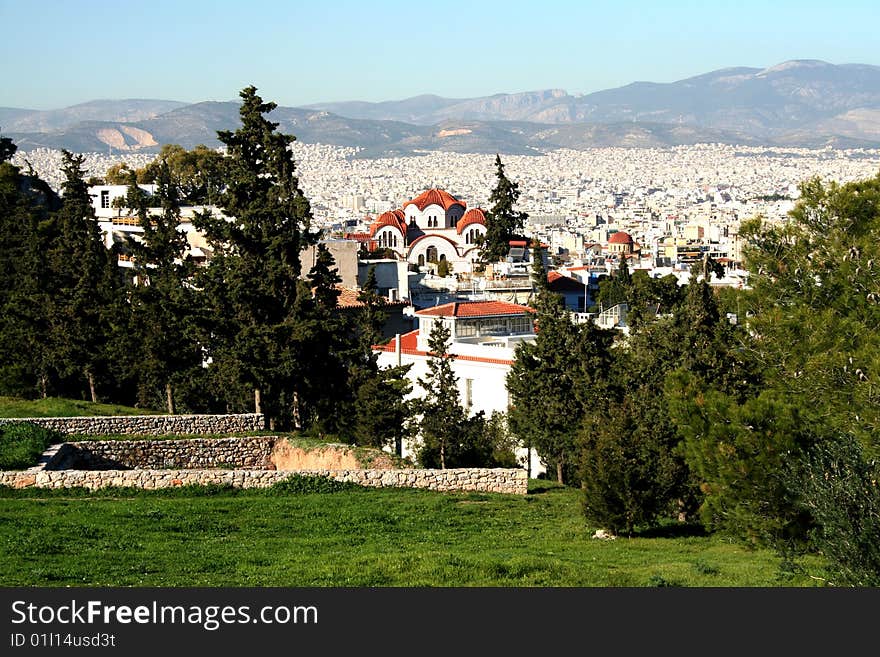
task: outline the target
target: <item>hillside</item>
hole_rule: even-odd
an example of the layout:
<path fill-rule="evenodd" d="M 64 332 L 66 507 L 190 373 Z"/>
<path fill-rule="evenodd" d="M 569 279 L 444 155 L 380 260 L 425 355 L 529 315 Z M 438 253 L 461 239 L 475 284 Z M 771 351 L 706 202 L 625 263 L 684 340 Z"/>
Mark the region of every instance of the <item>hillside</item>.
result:
<path fill-rule="evenodd" d="M 278 107 L 270 118 L 301 141 L 359 148 L 361 156 L 405 155 L 434 150 L 468 153 L 530 154 L 561 147 L 579 149 L 601 146 L 658 147 L 710 142 L 797 147 L 880 148 L 880 67 L 860 64 L 835 65 L 816 60 L 794 60 L 763 69 L 742 67 L 727 68 L 669 83 L 640 82 L 584 95 L 571 95 L 560 88 L 466 99 L 423 95 L 398 101 L 325 103 L 299 107 Z M 0 107 L 0 126 L 25 151 L 42 147 L 80 151 L 157 152 L 161 144 L 174 143 L 190 148 L 200 144 L 217 147 L 216 132 L 238 126 L 238 101 L 187 104 L 158 100 L 96 101 L 49 112 Z"/>

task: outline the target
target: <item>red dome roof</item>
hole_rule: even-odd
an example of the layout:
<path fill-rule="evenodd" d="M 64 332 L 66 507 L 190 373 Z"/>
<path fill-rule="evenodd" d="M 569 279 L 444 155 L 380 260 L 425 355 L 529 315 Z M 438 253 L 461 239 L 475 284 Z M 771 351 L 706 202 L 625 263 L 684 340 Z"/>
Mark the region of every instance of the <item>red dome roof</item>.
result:
<path fill-rule="evenodd" d="M 467 211 L 457 223 L 456 228 L 458 234 L 461 234 L 468 225 L 475 224 L 480 224 L 485 226 L 486 222 L 484 211 L 479 208 L 472 208 Z"/>
<path fill-rule="evenodd" d="M 611 235 L 608 241 L 609 244 L 633 244 L 633 240 L 631 236 L 627 233 L 623 231 L 618 231 Z"/>
<path fill-rule="evenodd" d="M 404 209 L 411 204 L 415 204 L 421 212 L 429 205 L 434 204 L 441 206 L 444 210 L 448 210 L 451 206 L 456 204 L 465 207 L 466 203 L 457 199 L 444 190 L 436 189 L 429 189 L 410 201 L 403 204 Z"/>
<path fill-rule="evenodd" d="M 391 226 L 399 230 L 404 234 L 406 231 L 406 224 L 402 217 L 397 214 L 398 211 L 381 213 L 370 226 L 370 236 L 372 237 L 378 230 L 384 226 Z"/>

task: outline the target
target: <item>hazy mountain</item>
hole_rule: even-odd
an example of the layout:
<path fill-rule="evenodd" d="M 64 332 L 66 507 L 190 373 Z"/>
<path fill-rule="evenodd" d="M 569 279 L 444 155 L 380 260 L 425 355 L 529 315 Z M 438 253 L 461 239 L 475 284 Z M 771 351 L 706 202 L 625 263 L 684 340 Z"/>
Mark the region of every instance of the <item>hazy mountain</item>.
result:
<path fill-rule="evenodd" d="M 356 101 L 318 104 L 304 106 L 309 109 L 321 109 L 350 118 L 403 121 L 423 125 L 433 125 L 445 120 L 482 120 L 486 121 L 539 120 L 534 116 L 570 97 L 564 90 L 546 90 L 508 94 L 497 94 L 492 96 L 470 99 L 447 99 L 431 95 L 424 95 L 398 101 L 389 101 L 374 103 Z"/>
<path fill-rule="evenodd" d="M 558 89 L 453 100 L 427 94 L 400 101 L 331 103 L 299 108 L 279 107 L 268 117 L 304 143 L 320 143 L 361 148 L 364 156 L 417 153 L 436 149 L 458 152 L 525 154 L 561 147 L 578 149 L 599 146 L 667 146 L 705 142 L 821 147 L 880 147 L 880 67 L 856 64 L 834 65 L 815 60 L 795 60 L 767 68 L 727 68 L 671 83 L 641 82 L 577 97 Z M 238 101 L 187 104 L 158 100 L 98 101 L 47 112 L 0 107 L 0 128 L 25 151 L 38 146 L 85 151 L 105 150 L 155 152 L 164 143 L 218 146 L 216 131 L 238 127 Z"/>
<path fill-rule="evenodd" d="M 880 109 L 880 67 L 860 64 L 834 65 L 816 60 L 794 60 L 764 69 L 739 67 L 722 69 L 671 83 L 636 82 L 622 87 L 575 97 L 562 90 L 550 90 L 457 100 L 434 97 L 429 105 L 414 103 L 421 97 L 395 102 L 371 103 L 337 103 L 312 105 L 352 118 L 403 120 L 423 124 L 433 124 L 443 120 L 529 121 L 545 123 L 612 123 L 631 121 L 686 125 L 763 137 L 771 137 L 801 130 L 806 134 L 823 133 L 858 140 L 880 140 L 877 113 Z"/>
<path fill-rule="evenodd" d="M 41 111 L 35 110 L 11 110 L 16 113 L 7 117 L 2 113 L 10 110 L 0 110 L 1 125 L 7 132 L 49 132 L 65 130 L 85 121 L 104 122 L 121 122 L 128 123 L 140 121 L 154 117 L 187 104 L 178 101 L 143 99 L 130 99 L 126 100 L 96 100 L 56 110 Z"/>
<path fill-rule="evenodd" d="M 814 60 L 796 60 L 765 69 L 741 68 L 725 69 L 667 84 L 642 82 L 586 95 L 575 102 L 577 120 L 592 121 L 648 120 L 657 122 L 691 124 L 722 130 L 731 130 L 759 136 L 773 136 L 824 122 L 854 110 L 865 109 L 880 110 L 880 67 L 854 64 L 834 65 Z"/>

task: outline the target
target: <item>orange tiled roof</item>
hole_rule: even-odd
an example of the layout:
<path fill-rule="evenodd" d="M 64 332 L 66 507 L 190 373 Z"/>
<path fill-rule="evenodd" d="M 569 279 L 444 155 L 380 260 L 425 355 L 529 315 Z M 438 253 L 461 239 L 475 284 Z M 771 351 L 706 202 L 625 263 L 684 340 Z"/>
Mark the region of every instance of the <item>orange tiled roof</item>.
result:
<path fill-rule="evenodd" d="M 609 244 L 632 244 L 633 240 L 631 236 L 626 232 L 622 231 L 618 231 L 611 236 L 608 241 Z"/>
<path fill-rule="evenodd" d="M 479 208 L 472 208 L 467 211 L 457 223 L 456 228 L 458 234 L 461 234 L 467 226 L 474 224 L 480 224 L 485 226 L 486 222 L 484 211 Z"/>
<path fill-rule="evenodd" d="M 444 190 L 438 189 L 429 189 L 403 205 L 404 210 L 409 204 L 415 204 L 420 211 L 425 209 L 428 205 L 435 204 L 441 206 L 444 210 L 448 210 L 451 206 L 457 204 L 465 207 L 466 203 L 457 199 Z"/>
<path fill-rule="evenodd" d="M 404 233 L 406 232 L 406 223 L 397 213 L 398 211 L 393 212 L 389 211 L 381 214 L 377 218 L 370 226 L 370 237 L 374 236 L 377 231 L 384 226 L 391 226 Z"/>
<path fill-rule="evenodd" d="M 467 317 L 510 315 L 516 315 L 536 312 L 533 308 L 507 302 L 495 301 L 472 301 L 468 302 L 453 302 L 417 311 L 416 314 L 422 316 Z"/>
<path fill-rule="evenodd" d="M 400 337 L 401 349 L 401 353 L 406 355 L 429 356 L 428 352 L 417 349 L 417 345 L 419 330 L 417 329 Z M 488 358 L 470 355 L 452 354 L 453 359 L 471 362 L 480 362 L 489 364 L 506 365 L 512 365 L 513 361 L 509 359 Z M 387 343 L 383 345 L 373 345 L 372 349 L 376 351 L 395 352 L 397 348 L 396 339 L 392 339 Z"/>

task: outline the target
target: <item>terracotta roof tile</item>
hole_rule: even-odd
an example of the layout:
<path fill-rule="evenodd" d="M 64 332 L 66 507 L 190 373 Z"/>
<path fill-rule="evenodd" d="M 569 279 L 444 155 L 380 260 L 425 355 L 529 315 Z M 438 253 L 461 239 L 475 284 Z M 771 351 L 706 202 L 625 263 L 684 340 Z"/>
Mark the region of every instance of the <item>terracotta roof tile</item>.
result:
<path fill-rule="evenodd" d="M 479 208 L 472 208 L 467 211 L 457 223 L 456 228 L 458 234 L 461 234 L 467 226 L 474 224 L 480 224 L 485 226 L 486 222 L 484 211 Z"/>
<path fill-rule="evenodd" d="M 472 301 L 468 302 L 453 302 L 417 311 L 417 316 L 469 317 L 513 315 L 536 312 L 532 307 L 500 301 Z"/>
<path fill-rule="evenodd" d="M 440 206 L 447 210 L 453 205 L 457 204 L 465 208 L 466 203 L 457 199 L 444 190 L 438 189 L 429 189 L 403 205 L 404 210 L 409 204 L 415 204 L 420 211 L 425 209 L 428 205 L 435 204 Z"/>
<path fill-rule="evenodd" d="M 428 352 L 417 349 L 417 345 L 419 330 L 417 329 L 401 336 L 400 338 L 401 346 L 401 353 L 407 355 L 428 356 Z M 508 359 L 487 358 L 476 356 L 456 354 L 451 354 L 454 360 L 502 365 L 512 365 L 513 361 Z M 388 343 L 381 345 L 372 345 L 373 351 L 395 352 L 397 348 L 396 339 L 392 339 Z"/>

